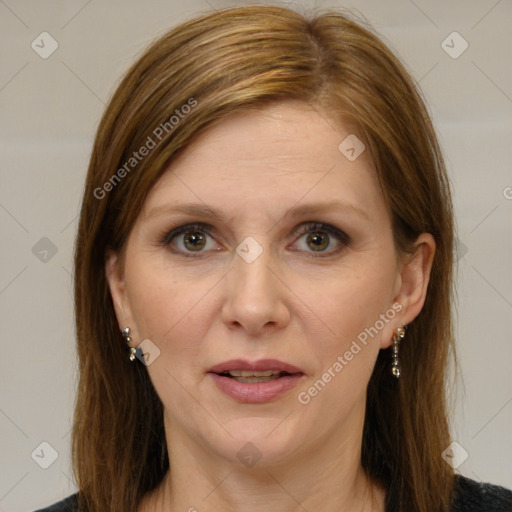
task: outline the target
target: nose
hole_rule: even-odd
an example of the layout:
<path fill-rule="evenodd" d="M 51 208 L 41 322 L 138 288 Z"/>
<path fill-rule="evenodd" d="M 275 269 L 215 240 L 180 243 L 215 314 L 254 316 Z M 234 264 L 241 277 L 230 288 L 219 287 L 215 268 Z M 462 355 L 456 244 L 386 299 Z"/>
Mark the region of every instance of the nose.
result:
<path fill-rule="evenodd" d="M 264 251 L 255 261 L 249 262 L 235 253 L 232 269 L 226 276 L 226 295 L 222 310 L 222 321 L 231 329 L 238 329 L 254 336 L 265 335 L 285 327 L 290 322 L 290 312 L 286 302 L 286 287 L 276 275 L 276 271 L 271 268 L 271 263 L 268 251 Z"/>

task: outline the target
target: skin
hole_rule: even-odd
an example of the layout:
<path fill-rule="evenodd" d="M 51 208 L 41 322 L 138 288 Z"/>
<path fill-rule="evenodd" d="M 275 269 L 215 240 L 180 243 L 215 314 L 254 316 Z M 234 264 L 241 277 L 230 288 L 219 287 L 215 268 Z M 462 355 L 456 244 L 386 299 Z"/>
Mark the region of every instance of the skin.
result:
<path fill-rule="evenodd" d="M 260 111 L 235 114 L 203 134 L 175 160 L 149 194 L 128 239 L 122 259 L 114 252 L 107 253 L 106 270 L 120 329 L 129 325 L 134 346 L 148 338 L 161 352 L 146 369 L 164 406 L 166 436 L 171 469 L 160 486 L 143 500 L 138 511 L 220 511 L 287 512 L 308 510 L 341 511 L 384 511 L 384 491 L 369 482 L 361 468 L 360 457 L 366 390 L 379 350 L 390 346 L 396 328 L 415 319 L 424 303 L 435 247 L 432 235 L 424 233 L 417 240 L 412 255 L 399 255 L 394 247 L 390 219 L 368 150 L 351 162 L 337 148 L 351 130 L 305 104 L 288 100 Z M 274 358 L 299 366 L 305 375 L 299 385 L 273 401 L 262 404 L 243 404 L 221 393 L 207 372 L 213 365 L 234 358 L 249 359 Z M 298 401 L 298 393 L 308 390 L 366 328 L 374 325 L 381 315 L 391 310 L 394 303 L 403 306 L 336 376 L 306 405 Z M 213 226 L 213 235 L 203 234 L 206 244 L 196 253 L 190 237 L 178 235 L 166 246 L 161 239 L 174 228 L 199 221 Z M 351 237 L 348 245 L 321 231 L 322 252 L 307 236 L 316 230 L 300 232 L 296 229 L 307 222 L 319 222 L 336 227 Z M 292 213 L 306 204 L 326 204 L 334 200 L 349 203 L 363 211 L 367 219 L 349 210 L 330 209 L 293 217 Z M 250 264 L 237 254 L 236 246 L 251 235 L 264 251 Z M 220 211 L 222 217 L 172 212 L 177 204 L 198 203 Z M 253 467 L 247 467 L 236 454 L 250 441 L 261 457 Z"/>

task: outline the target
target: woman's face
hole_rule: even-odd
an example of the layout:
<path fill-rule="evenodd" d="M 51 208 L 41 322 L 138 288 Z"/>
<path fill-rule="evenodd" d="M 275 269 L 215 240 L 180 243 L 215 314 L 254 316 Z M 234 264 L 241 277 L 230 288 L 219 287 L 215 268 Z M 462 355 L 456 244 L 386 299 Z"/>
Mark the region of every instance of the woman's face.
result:
<path fill-rule="evenodd" d="M 241 464 L 258 459 L 269 464 L 304 456 L 329 444 L 341 448 L 351 439 L 359 439 L 363 424 L 366 388 L 379 350 L 390 345 L 394 330 L 415 315 L 404 289 L 404 274 L 393 243 L 391 223 L 368 151 L 358 154 L 362 147 L 347 128 L 331 121 L 305 104 L 287 101 L 255 113 L 235 114 L 207 132 L 175 160 L 151 191 L 129 237 L 122 269 L 115 254 L 108 255 L 107 270 L 120 327 L 130 326 L 134 347 L 144 340 L 149 356 L 147 370 L 164 407 L 166 430 L 170 446 L 178 442 L 192 450 Z M 274 371 L 278 375 L 236 376 L 222 372 L 255 369 Z"/>

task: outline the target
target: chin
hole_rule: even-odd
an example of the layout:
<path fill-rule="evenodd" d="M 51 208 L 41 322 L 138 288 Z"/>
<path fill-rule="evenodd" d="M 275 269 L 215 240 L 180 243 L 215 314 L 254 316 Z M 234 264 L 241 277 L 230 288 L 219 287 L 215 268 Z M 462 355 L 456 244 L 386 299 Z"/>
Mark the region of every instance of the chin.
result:
<path fill-rule="evenodd" d="M 277 417 L 247 416 L 222 422 L 229 434 L 223 430 L 222 439 L 211 448 L 236 465 L 240 465 L 250 468 L 256 466 L 260 468 L 274 466 L 288 463 L 290 458 L 299 448 L 304 446 L 304 439 L 288 420 L 283 421 L 287 414 Z"/>

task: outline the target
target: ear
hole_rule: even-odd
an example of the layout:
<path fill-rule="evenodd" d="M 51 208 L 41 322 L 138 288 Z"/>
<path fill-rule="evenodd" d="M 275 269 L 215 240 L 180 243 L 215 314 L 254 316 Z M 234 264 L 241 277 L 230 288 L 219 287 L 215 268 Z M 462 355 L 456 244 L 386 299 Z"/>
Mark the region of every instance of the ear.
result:
<path fill-rule="evenodd" d="M 395 317 L 393 321 L 388 324 L 392 332 L 386 330 L 381 338 L 381 348 L 388 348 L 392 343 L 393 334 L 396 332 L 396 328 L 412 322 L 420 312 L 425 302 L 432 265 L 436 248 L 436 244 L 433 236 L 429 233 L 422 233 L 415 242 L 412 254 L 408 255 L 402 262 L 397 278 L 396 295 L 392 302 L 396 307 L 401 306 L 399 312 Z"/>
<path fill-rule="evenodd" d="M 121 259 L 118 253 L 108 248 L 105 257 L 105 272 L 116 315 L 120 330 L 125 328 L 134 326 L 129 303 L 124 276 Z"/>

